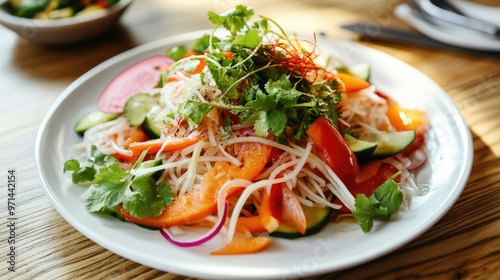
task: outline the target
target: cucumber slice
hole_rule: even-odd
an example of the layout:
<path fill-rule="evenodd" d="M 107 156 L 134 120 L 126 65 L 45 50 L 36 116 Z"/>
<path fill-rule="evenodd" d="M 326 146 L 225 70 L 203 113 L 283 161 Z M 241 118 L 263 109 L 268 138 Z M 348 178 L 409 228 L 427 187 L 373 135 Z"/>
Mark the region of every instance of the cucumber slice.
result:
<path fill-rule="evenodd" d="M 139 167 L 139 169 L 151 168 L 152 167 L 158 166 L 162 164 L 162 159 L 154 159 L 156 160 L 151 160 L 143 162 Z M 145 177 L 151 176 L 156 180 L 158 180 L 162 174 L 163 172 L 163 170 L 159 170 L 151 173 L 147 173 L 140 176 L 147 176 Z"/>
<path fill-rule="evenodd" d="M 320 231 L 330 220 L 331 215 L 333 211 L 330 207 L 319 208 L 304 206 L 302 206 L 306 219 L 306 230 L 304 235 L 297 231 L 295 227 L 282 224 L 276 230 L 269 234 L 275 237 L 280 237 L 290 239 L 298 238 L 311 235 L 316 233 Z"/>
<path fill-rule="evenodd" d="M 130 97 L 125 103 L 124 108 L 124 115 L 130 122 L 130 126 L 137 126 L 141 125 L 144 121 L 146 117 L 154 102 L 153 96 L 147 93 L 140 93 Z"/>
<path fill-rule="evenodd" d="M 371 72 L 371 68 L 369 64 L 367 63 L 362 63 L 353 65 L 347 66 L 345 66 L 337 68 L 337 71 L 343 73 L 348 73 L 365 80 L 369 82 Z"/>
<path fill-rule="evenodd" d="M 154 124 L 152 117 L 148 116 L 146 116 L 141 126 L 142 129 L 145 133 L 150 139 L 155 139 L 160 138 L 161 134 L 161 132 L 159 128 Z"/>
<path fill-rule="evenodd" d="M 371 133 L 359 135 L 358 139 L 369 142 L 373 142 L 379 144 L 373 153 L 372 159 L 380 159 L 388 157 L 396 154 L 400 152 L 410 145 L 414 141 L 416 137 L 416 131 L 411 131 L 404 131 L 389 133 Z"/>
<path fill-rule="evenodd" d="M 100 111 L 95 111 L 88 114 L 83 117 L 75 124 L 74 129 L 75 132 L 82 136 L 86 130 L 96 125 L 110 121 L 116 119 L 121 114 L 114 114 L 104 113 Z"/>
<path fill-rule="evenodd" d="M 111 207 L 104 206 L 100 211 L 105 214 L 109 215 L 123 222 L 125 222 L 126 221 L 124 217 L 121 214 L 119 208 L 120 210 L 120 205 L 115 205 L 117 206 Z"/>
<path fill-rule="evenodd" d="M 378 145 L 379 144 L 375 142 L 371 142 L 360 140 L 348 134 L 345 134 L 344 137 L 345 140 L 348 145 L 354 153 L 357 159 L 358 163 L 362 164 L 368 162 L 372 157 L 372 156 Z"/>

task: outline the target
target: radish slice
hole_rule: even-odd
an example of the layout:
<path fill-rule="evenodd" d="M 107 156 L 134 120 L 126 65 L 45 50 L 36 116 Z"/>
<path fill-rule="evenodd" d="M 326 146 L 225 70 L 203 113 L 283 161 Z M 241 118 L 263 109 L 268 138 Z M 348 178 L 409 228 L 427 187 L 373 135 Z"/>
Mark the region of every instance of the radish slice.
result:
<path fill-rule="evenodd" d="M 158 69 L 162 69 L 176 62 L 171 58 L 164 55 L 158 55 L 143 60 L 131 66 L 122 72 L 111 81 L 100 95 L 98 102 L 98 109 L 103 112 L 116 114 L 123 112 L 123 107 L 128 98 L 138 93 L 147 92 L 155 87 L 160 80 L 160 74 Z"/>
<path fill-rule="evenodd" d="M 226 220 L 228 209 L 228 204 L 229 203 L 225 202 L 222 213 L 219 212 L 218 220 L 212 229 L 200 237 L 193 240 L 178 240 L 172 235 L 168 229 L 160 229 L 161 234 L 165 239 L 171 243 L 180 247 L 189 247 L 198 246 L 210 240 L 218 234 L 224 225 Z"/>

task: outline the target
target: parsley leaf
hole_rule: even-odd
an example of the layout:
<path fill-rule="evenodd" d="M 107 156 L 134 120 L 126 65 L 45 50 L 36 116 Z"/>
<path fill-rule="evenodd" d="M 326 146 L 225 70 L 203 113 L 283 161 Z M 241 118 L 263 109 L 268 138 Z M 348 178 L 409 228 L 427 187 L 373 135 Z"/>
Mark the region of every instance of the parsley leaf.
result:
<path fill-rule="evenodd" d="M 355 200 L 355 206 L 356 208 L 353 214 L 358 223 L 364 232 L 367 233 L 371 231 L 374 219 L 379 219 L 387 222 L 399 208 L 402 202 L 403 198 L 401 191 L 399 189 L 399 184 L 393 180 L 401 173 L 399 171 L 378 187 L 370 197 L 367 197 L 363 194 L 358 194 Z"/>

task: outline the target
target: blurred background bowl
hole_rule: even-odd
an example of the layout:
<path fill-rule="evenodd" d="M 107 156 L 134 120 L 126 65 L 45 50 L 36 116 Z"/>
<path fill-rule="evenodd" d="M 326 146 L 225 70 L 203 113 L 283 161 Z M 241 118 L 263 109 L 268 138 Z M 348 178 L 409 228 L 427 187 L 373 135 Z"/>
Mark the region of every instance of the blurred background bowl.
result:
<path fill-rule="evenodd" d="M 11 14 L 7 11 L 8 0 L 0 0 L 0 23 L 20 36 L 33 43 L 44 45 L 65 45 L 83 42 L 103 34 L 117 24 L 120 18 L 133 0 L 121 0 L 114 5 L 106 9 L 98 10 L 74 17 L 57 19 L 45 20 L 18 17 Z"/>

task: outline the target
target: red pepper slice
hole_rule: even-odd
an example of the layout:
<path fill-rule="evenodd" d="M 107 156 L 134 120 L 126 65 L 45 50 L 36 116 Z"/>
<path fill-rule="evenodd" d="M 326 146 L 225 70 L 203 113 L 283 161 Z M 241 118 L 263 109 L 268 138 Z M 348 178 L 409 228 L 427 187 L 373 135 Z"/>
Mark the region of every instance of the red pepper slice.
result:
<path fill-rule="evenodd" d="M 312 141 L 314 146 L 323 160 L 337 175 L 348 188 L 354 185 L 359 167 L 356 157 L 343 138 L 339 131 L 323 117 L 319 117 L 306 131 L 307 134 Z"/>

